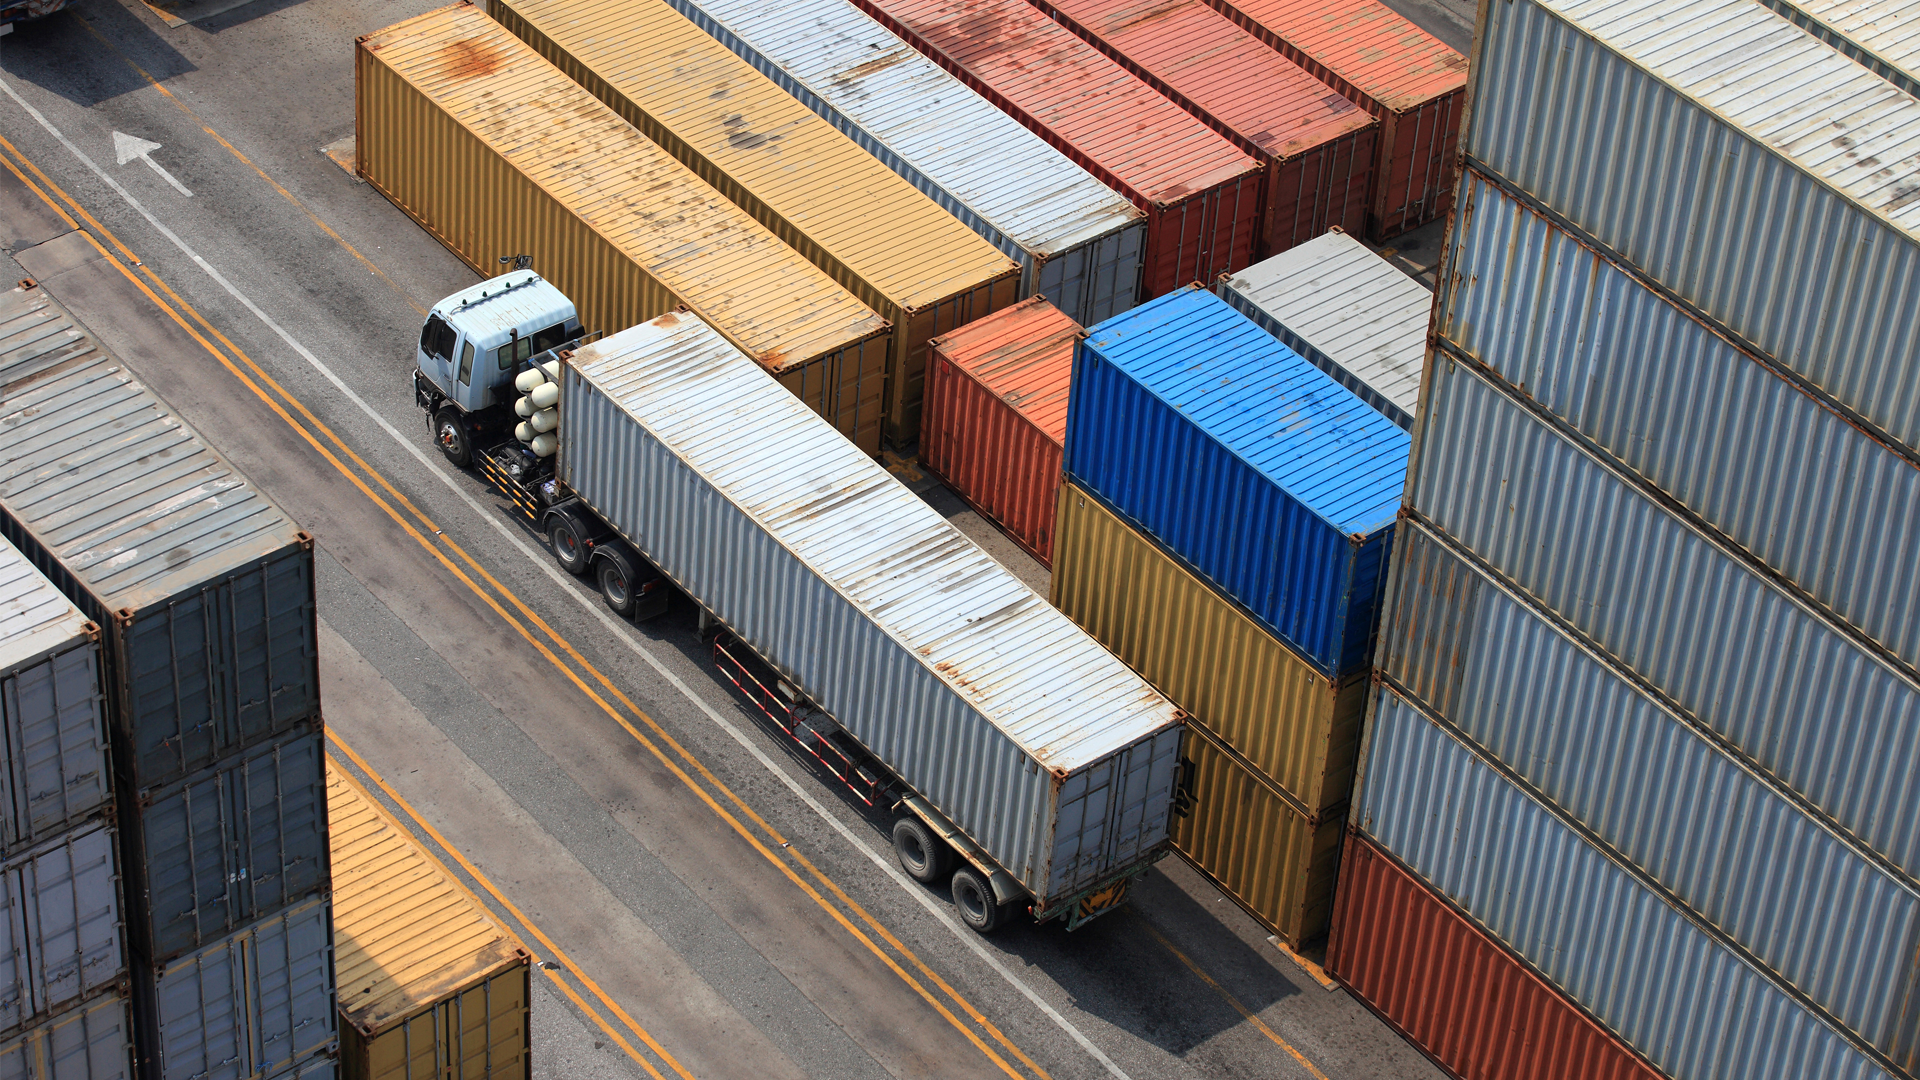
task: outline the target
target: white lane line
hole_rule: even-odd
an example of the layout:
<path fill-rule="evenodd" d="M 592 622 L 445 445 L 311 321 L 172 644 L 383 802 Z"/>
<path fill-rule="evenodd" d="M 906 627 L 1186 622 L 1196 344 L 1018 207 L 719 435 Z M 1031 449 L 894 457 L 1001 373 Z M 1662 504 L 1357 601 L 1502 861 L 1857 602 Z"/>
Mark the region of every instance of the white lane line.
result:
<path fill-rule="evenodd" d="M 680 679 L 636 635 L 630 624 L 623 625 L 599 604 L 580 594 L 548 555 L 533 548 L 492 510 L 471 496 L 414 441 L 406 438 L 319 359 L 159 220 L 13 89 L 8 81 L 0 77 L 0 89 L 230 295 L 236 299 L 435 476 L 469 508 L 523 554 L 538 564 L 568 595 L 626 642 L 670 685 L 705 714 L 857 850 L 882 869 L 977 956 L 1034 1005 L 1117 1080 L 1132 1080 L 1096 1044 L 1005 964 L 943 906 L 903 873 L 891 858 L 874 850 L 815 798 L 801 783 Z"/>

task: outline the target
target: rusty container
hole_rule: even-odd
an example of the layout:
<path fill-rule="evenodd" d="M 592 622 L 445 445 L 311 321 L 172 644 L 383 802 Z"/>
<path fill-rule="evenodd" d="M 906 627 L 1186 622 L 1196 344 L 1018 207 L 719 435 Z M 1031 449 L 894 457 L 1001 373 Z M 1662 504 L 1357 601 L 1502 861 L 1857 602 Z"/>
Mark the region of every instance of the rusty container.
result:
<path fill-rule="evenodd" d="M 1063 445 L 1073 349 L 1082 327 L 1043 298 L 1035 297 L 933 340 L 920 449 L 922 464 L 1043 564 L 1052 566 L 1055 504 L 1061 481 Z"/>

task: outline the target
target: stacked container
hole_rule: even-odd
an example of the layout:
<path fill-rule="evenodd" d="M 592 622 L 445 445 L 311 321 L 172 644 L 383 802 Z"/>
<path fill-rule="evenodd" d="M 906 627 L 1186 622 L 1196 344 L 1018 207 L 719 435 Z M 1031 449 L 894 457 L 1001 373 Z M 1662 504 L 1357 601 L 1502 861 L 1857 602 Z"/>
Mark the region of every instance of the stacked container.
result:
<path fill-rule="evenodd" d="M 1376 608 L 1407 459 L 1407 434 L 1219 298 L 1191 286 L 1092 329 L 1076 352 L 1051 579 L 1054 602 L 1189 713 L 1187 816 L 1176 826 L 1175 843 L 1191 862 L 1291 945 L 1317 937 L 1329 917 L 1343 819 L 1359 737 Z"/>
<path fill-rule="evenodd" d="M 1104 55 L 1021 0 L 857 0 L 860 8 L 1133 202 L 1148 215 L 1148 234 L 1141 296 L 1142 300 L 1249 265 L 1259 244 L 1259 210 L 1265 170 L 1259 162 Z"/>
<path fill-rule="evenodd" d="M 200 1076 L 216 1065 L 238 1076 L 273 1077 L 331 1066 L 334 1027 L 312 541 L 41 290 L 24 284 L 0 297 L 0 422 L 9 430 L 9 454 L 0 470 L 0 528 L 100 630 L 100 668 L 112 758 L 136 1057 L 140 1075 L 157 1080 Z M 97 866 L 101 856 L 75 839 L 61 867 Z"/>
<path fill-rule="evenodd" d="M 1920 1061 L 1920 834 L 1910 810 L 1920 763 L 1920 346 L 1911 286 L 1920 257 L 1919 182 L 1920 102 L 1760 4 L 1515 0 L 1483 9 L 1458 208 L 1447 249 L 1387 607 L 1330 969 L 1457 1075 L 1538 1076 L 1511 1046 L 1512 1014 L 1477 1005 L 1508 986 L 1526 1002 L 1525 1029 L 1586 1047 L 1616 1075 L 1911 1077 Z M 1428 995 L 1404 993 L 1405 972 L 1419 971 Z"/>

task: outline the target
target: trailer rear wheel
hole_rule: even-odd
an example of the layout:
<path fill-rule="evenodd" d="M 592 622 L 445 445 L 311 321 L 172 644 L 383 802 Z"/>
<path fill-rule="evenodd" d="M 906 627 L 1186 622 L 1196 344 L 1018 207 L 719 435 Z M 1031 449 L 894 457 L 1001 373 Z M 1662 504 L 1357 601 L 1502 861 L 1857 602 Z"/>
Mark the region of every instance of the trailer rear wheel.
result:
<path fill-rule="evenodd" d="M 634 575 L 624 561 L 615 557 L 604 557 L 599 560 L 597 578 L 600 589 L 608 606 L 614 613 L 623 617 L 630 617 L 635 609 Z"/>
<path fill-rule="evenodd" d="M 548 526 L 548 536 L 553 554 L 561 568 L 576 576 L 584 575 L 590 569 L 590 551 L 581 536 L 576 523 L 561 513 L 556 513 L 551 519 Z"/>
<path fill-rule="evenodd" d="M 433 429 L 434 442 L 454 467 L 465 468 L 471 464 L 471 442 L 465 427 L 456 412 L 450 408 L 443 408 L 435 415 Z"/>
<path fill-rule="evenodd" d="M 977 933 L 988 934 L 997 928 L 1003 920 L 1005 910 L 994 895 L 990 884 L 971 865 L 960 867 L 952 876 L 951 888 L 954 905 L 962 921 Z"/>
<path fill-rule="evenodd" d="M 898 861 L 908 875 L 923 884 L 934 884 L 946 877 L 950 869 L 953 856 L 951 848 L 937 837 L 920 819 L 909 815 L 898 818 L 892 826 L 892 840 Z"/>

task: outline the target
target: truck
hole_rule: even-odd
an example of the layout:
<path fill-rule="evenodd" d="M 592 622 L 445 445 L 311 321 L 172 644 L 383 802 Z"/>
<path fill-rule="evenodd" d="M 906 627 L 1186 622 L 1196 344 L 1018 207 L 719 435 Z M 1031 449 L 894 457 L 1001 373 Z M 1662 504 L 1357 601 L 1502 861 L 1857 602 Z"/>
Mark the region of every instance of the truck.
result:
<path fill-rule="evenodd" d="M 67 6 L 68 0 L 15 0 L 11 2 L 0 1 L 0 36 L 4 36 L 12 32 L 15 23 L 40 18 L 58 11 Z"/>
<path fill-rule="evenodd" d="M 903 871 L 925 885 L 948 884 L 960 920 L 983 934 L 1021 913 L 1074 928 L 1125 903 L 1136 881 L 1168 850 L 1179 791 L 1184 714 L 694 314 L 681 309 L 604 338 L 588 340 L 566 296 L 528 269 L 516 269 L 435 304 L 422 331 L 414 387 L 436 443 L 454 465 L 474 467 L 547 542 L 563 570 L 593 576 L 612 611 L 639 619 L 665 612 L 675 594 L 691 599 L 718 670 L 757 714 L 792 739 L 863 804 L 891 812 L 891 841 Z"/>

